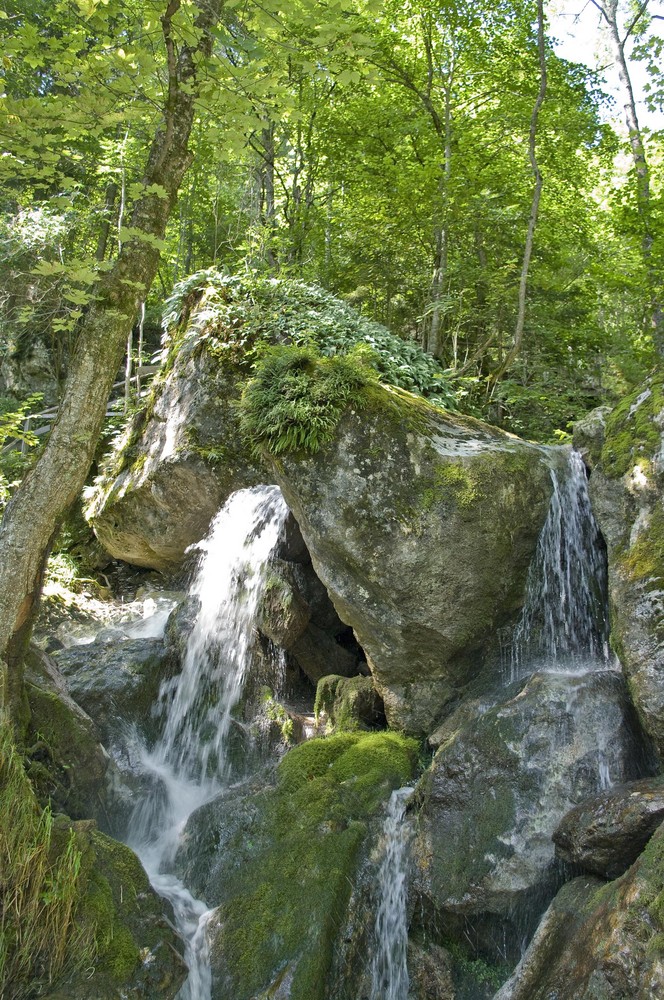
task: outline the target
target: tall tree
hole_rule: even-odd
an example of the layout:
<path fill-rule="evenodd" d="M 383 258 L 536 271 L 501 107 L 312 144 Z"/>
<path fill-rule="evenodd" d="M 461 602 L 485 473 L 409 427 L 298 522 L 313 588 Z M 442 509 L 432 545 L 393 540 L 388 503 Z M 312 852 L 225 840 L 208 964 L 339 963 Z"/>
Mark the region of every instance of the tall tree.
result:
<path fill-rule="evenodd" d="M 212 50 L 214 30 L 219 20 L 223 0 L 199 0 L 195 18 L 186 36 L 176 33 L 174 20 L 181 8 L 181 0 L 167 0 L 160 19 L 166 62 L 166 90 L 161 112 L 161 122 L 149 148 L 142 181 L 142 192 L 135 201 L 129 227 L 121 236 L 121 250 L 111 267 L 101 275 L 78 331 L 76 348 L 59 412 L 45 450 L 8 505 L 0 527 L 0 715 L 17 715 L 22 697 L 22 660 L 40 593 L 45 564 L 51 545 L 64 515 L 83 487 L 105 417 L 107 401 L 122 358 L 130 329 L 154 279 L 159 261 L 160 246 L 183 176 L 190 162 L 189 143 L 202 69 Z"/>
<path fill-rule="evenodd" d="M 651 171 L 646 152 L 643 134 L 639 122 L 635 97 L 626 50 L 626 45 L 635 34 L 643 31 L 644 22 L 650 22 L 649 0 L 640 0 L 635 7 L 630 5 L 623 16 L 619 0 L 590 0 L 600 13 L 607 28 L 624 97 L 624 113 L 634 170 L 636 201 L 641 233 L 641 247 L 643 262 L 648 284 L 651 331 L 654 344 L 659 357 L 664 359 L 664 287 L 661 262 L 656 257 L 653 251 L 654 241 L 651 187 Z"/>

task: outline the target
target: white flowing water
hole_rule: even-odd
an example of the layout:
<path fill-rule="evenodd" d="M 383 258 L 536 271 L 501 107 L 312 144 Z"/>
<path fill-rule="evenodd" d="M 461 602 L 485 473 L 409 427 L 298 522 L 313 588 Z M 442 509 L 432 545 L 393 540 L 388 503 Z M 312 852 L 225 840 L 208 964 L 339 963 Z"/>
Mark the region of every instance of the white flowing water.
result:
<path fill-rule="evenodd" d="M 407 962 L 408 931 L 406 902 L 407 850 L 411 832 L 405 818 L 407 803 L 413 791 L 409 786 L 393 792 L 389 801 L 384 828 L 384 852 L 378 876 L 380 899 L 375 926 L 375 949 L 372 967 L 372 983 L 370 1000 L 407 1000 L 409 985 Z"/>
<path fill-rule="evenodd" d="M 570 670 L 605 669 L 609 658 L 606 606 L 606 565 L 600 533 L 593 516 L 588 495 L 585 466 L 578 452 L 571 451 L 563 474 L 551 469 L 553 491 L 547 516 L 528 575 L 524 608 L 514 634 L 509 660 L 509 680 L 514 681 L 536 669 Z"/>
<path fill-rule="evenodd" d="M 151 790 L 135 808 L 130 821 L 128 842 L 139 856 L 155 888 L 173 904 L 177 927 L 185 941 L 185 959 L 191 972 L 179 995 L 180 1000 L 210 1000 L 211 982 L 205 929 L 210 913 L 203 902 L 195 899 L 171 871 L 182 830 L 192 812 L 217 794 L 229 777 L 228 736 L 253 656 L 256 617 L 270 555 L 277 544 L 288 510 L 278 487 L 262 486 L 234 493 L 212 523 L 209 534 L 199 547 L 202 556 L 189 594 L 199 602 L 198 615 L 187 642 L 181 673 L 161 686 L 159 709 L 164 718 L 163 735 L 152 751 L 142 753 L 142 767 L 151 780 Z"/>

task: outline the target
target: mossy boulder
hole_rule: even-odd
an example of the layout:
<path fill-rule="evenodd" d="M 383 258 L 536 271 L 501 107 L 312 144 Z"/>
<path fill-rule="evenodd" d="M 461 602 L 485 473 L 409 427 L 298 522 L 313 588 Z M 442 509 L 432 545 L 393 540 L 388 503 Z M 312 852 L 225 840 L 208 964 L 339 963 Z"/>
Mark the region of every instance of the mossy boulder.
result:
<path fill-rule="evenodd" d="M 367 676 L 359 676 L 348 678 L 337 675 L 330 675 L 322 678 L 318 683 L 316 692 L 315 711 L 316 721 L 323 722 L 333 731 L 371 729 L 384 723 L 384 708 L 372 678 Z"/>
<path fill-rule="evenodd" d="M 499 628 L 514 618 L 522 603 L 526 574 L 551 497 L 550 453 L 475 420 L 443 412 L 422 399 L 401 390 L 375 385 L 365 387 L 357 404 L 346 408 L 332 441 L 313 454 L 301 452 L 271 458 L 273 473 L 298 521 L 319 578 L 323 581 L 342 620 L 351 625 L 368 661 L 391 726 L 419 734 L 431 732 L 446 705 L 457 697 L 460 689 L 481 671 Z"/>
<path fill-rule="evenodd" d="M 590 493 L 594 511 L 608 547 L 612 642 L 627 675 L 631 694 L 645 729 L 653 739 L 660 756 L 664 760 L 664 375 L 658 374 L 625 399 L 608 417 L 603 447 L 590 479 Z"/>
<path fill-rule="evenodd" d="M 213 515 L 233 491 L 265 481 L 264 465 L 240 431 L 238 402 L 258 351 L 266 345 L 293 344 L 316 346 L 326 355 L 344 355 L 358 343 L 372 345 L 375 367 L 381 377 L 442 401 L 455 401 L 445 373 L 436 359 L 368 320 L 325 291 L 293 280 L 226 276 L 213 269 L 192 276 L 176 289 L 164 312 L 165 338 L 162 369 L 154 382 L 148 404 L 133 418 L 109 459 L 86 511 L 101 542 L 114 557 L 167 572 L 180 564 L 187 546 L 202 538 Z"/>
<path fill-rule="evenodd" d="M 191 816 L 184 840 L 197 839 L 201 823 L 216 858 L 203 887 L 207 903 L 217 907 L 210 924 L 214 1000 L 248 1000 L 278 996 L 290 1000 L 322 1000 L 334 992 L 333 975 L 347 976 L 348 961 L 342 974 L 337 956 L 344 947 L 344 928 L 354 883 L 369 846 L 371 821 L 378 816 L 392 789 L 410 781 L 417 761 L 417 743 L 396 733 L 348 733 L 313 739 L 289 751 L 279 764 L 275 785 L 260 790 L 255 784 L 226 792 L 217 812 L 205 806 L 203 817 Z M 365 924 L 363 936 L 351 935 L 357 949 L 358 975 L 366 963 L 367 936 L 371 928 Z M 349 987 L 348 996 L 358 995 Z"/>
<path fill-rule="evenodd" d="M 624 682 L 618 671 L 593 671 L 577 675 L 534 674 L 528 681 L 511 686 L 498 703 L 479 701 L 452 714 L 436 736 L 440 746 L 416 793 L 420 803 L 419 831 L 415 844 L 416 869 L 415 882 L 416 904 L 444 943 L 457 944 L 493 961 L 518 957 L 523 940 L 532 932 L 539 915 L 562 882 L 561 866 L 555 857 L 551 835 L 571 806 L 600 790 L 603 774 L 618 782 L 634 777 L 634 752 L 638 747 Z"/>
<path fill-rule="evenodd" d="M 82 853 L 80 899 L 76 918 L 80 928 L 90 930 L 95 942 L 95 948 L 88 966 L 69 976 L 48 999 L 53 1000 L 66 996 L 75 1000 L 150 1000 L 157 996 L 166 1000 L 175 997 L 188 972 L 181 954 L 181 943 L 172 929 L 172 915 L 167 904 L 153 890 L 137 856 L 128 847 L 85 824 L 75 825 L 77 844 Z"/>
<path fill-rule="evenodd" d="M 545 915 L 527 952 L 512 978 L 496 995 L 495 1000 L 549 1000 L 554 996 L 563 1000 L 647 1000 L 664 995 L 664 825 L 653 837 L 643 853 L 626 873 L 618 880 L 605 884 L 591 877 L 575 879 L 561 889 Z"/>

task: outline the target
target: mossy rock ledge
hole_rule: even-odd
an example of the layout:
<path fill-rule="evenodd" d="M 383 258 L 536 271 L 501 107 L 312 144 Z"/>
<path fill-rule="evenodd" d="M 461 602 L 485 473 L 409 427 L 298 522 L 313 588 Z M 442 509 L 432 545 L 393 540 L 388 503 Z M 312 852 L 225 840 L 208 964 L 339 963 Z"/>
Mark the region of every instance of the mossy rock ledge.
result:
<path fill-rule="evenodd" d="M 613 644 L 628 678 L 630 692 L 644 727 L 653 739 L 660 758 L 664 761 L 664 375 L 658 373 L 625 399 L 606 419 L 604 440 L 590 478 L 590 494 L 594 512 L 607 543 Z"/>
<path fill-rule="evenodd" d="M 408 784 L 416 769 L 419 746 L 416 741 L 392 732 L 350 733 L 312 739 L 290 750 L 281 761 L 274 781 L 257 788 L 256 779 L 225 791 L 218 803 L 211 802 L 189 818 L 177 865 L 191 876 L 196 891 L 203 890 L 208 904 L 217 907 L 209 923 L 214 1000 L 327 1000 L 331 997 L 356 998 L 369 960 L 373 914 L 366 909 L 366 892 L 357 891 L 383 820 L 383 810 L 392 789 Z"/>
<path fill-rule="evenodd" d="M 482 670 L 498 629 L 513 620 L 522 603 L 526 574 L 548 506 L 551 492 L 550 464 L 556 453 L 530 444 L 479 421 L 446 412 L 405 391 L 381 385 L 364 387 L 361 399 L 343 413 L 333 440 L 313 455 L 302 452 L 271 458 L 272 472 L 298 522 L 318 576 L 323 581 L 342 620 L 352 626 L 374 676 L 390 726 L 417 734 L 430 733 L 446 705 Z"/>

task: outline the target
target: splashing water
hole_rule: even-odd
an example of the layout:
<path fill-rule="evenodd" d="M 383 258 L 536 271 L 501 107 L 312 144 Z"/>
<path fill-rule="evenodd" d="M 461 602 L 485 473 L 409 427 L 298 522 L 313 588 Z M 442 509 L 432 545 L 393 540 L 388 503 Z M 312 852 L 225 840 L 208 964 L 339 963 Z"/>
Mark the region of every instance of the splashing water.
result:
<path fill-rule="evenodd" d="M 529 570 L 523 612 L 514 633 L 509 664 L 509 682 L 519 679 L 536 667 L 546 669 L 605 668 L 608 660 L 607 580 L 606 565 L 600 533 L 593 516 L 588 495 L 585 466 L 578 452 L 571 451 L 562 477 L 555 469 L 551 470 L 553 490 L 547 517 L 539 538 L 536 553 Z"/>
<path fill-rule="evenodd" d="M 223 786 L 229 771 L 227 747 L 233 712 L 240 700 L 253 654 L 255 623 L 269 558 L 278 542 L 288 510 L 278 487 L 262 486 L 234 493 L 213 522 L 207 538 L 198 546 L 202 553 L 190 594 L 199 601 L 200 609 L 188 639 L 181 674 L 161 686 L 160 705 L 165 721 L 162 738 L 151 752 L 142 753 L 142 767 L 152 780 L 152 789 L 136 807 L 130 820 L 128 842 L 139 856 L 155 888 L 173 904 L 176 922 L 185 942 L 185 959 L 191 972 L 179 995 L 179 1000 L 210 1000 L 211 982 L 205 928 L 211 912 L 168 870 L 173 864 L 181 833 L 192 811 L 211 799 Z"/>
<path fill-rule="evenodd" d="M 372 984 L 370 1000 L 407 1000 L 409 985 L 407 962 L 408 933 L 406 903 L 406 875 L 407 848 L 410 838 L 410 830 L 405 818 L 407 803 L 413 791 L 409 786 L 393 792 L 389 802 L 384 828 L 385 851 L 378 875 L 380 898 L 375 927 L 376 949 L 372 965 Z"/>

